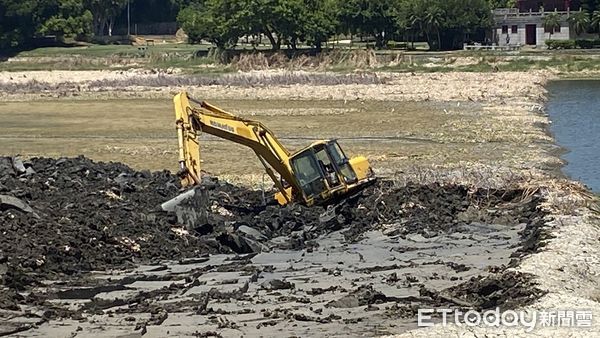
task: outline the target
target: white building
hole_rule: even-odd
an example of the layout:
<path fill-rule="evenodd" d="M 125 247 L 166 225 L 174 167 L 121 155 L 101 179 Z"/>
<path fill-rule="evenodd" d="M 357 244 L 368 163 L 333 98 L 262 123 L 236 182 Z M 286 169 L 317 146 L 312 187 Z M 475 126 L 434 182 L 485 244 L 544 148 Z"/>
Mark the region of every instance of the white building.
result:
<path fill-rule="evenodd" d="M 494 42 L 501 46 L 523 46 L 527 45 L 534 46 L 545 46 L 545 41 L 549 39 L 558 40 L 567 40 L 575 37 L 571 32 L 567 19 L 570 15 L 571 11 L 555 11 L 561 16 L 561 23 L 560 28 L 553 31 L 551 35 L 544 27 L 542 18 L 550 12 L 539 11 L 537 12 L 530 11 L 526 12 L 521 12 L 515 7 L 510 9 L 498 9 L 494 11 L 494 16 L 495 24 L 493 32 L 493 36 Z"/>

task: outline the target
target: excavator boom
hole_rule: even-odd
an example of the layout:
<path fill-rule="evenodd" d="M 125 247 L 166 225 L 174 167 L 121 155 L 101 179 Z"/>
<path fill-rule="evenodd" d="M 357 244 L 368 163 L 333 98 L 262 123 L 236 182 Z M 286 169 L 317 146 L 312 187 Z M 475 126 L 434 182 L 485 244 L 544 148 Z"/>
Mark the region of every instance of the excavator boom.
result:
<path fill-rule="evenodd" d="M 199 137 L 202 132 L 252 148 L 279 191 L 275 197 L 280 204 L 286 204 L 293 201 L 309 205 L 318 203 L 324 204 L 336 197 L 353 192 L 375 179 L 367 160 L 363 157 L 347 159 L 335 140 L 318 141 L 292 155 L 268 128 L 259 122 L 236 116 L 206 102 L 193 100 L 184 91 L 174 97 L 179 150 L 179 174 L 183 188 L 201 184 L 201 169 Z M 196 103 L 193 107 L 190 102 Z"/>
<path fill-rule="evenodd" d="M 251 148 L 256 154 L 279 190 L 289 202 L 291 198 L 275 175 L 272 168 L 287 182 L 293 186 L 296 183 L 289 166 L 289 151 L 277 140 L 269 129 L 259 122 L 240 118 L 205 102 L 194 101 L 184 92 L 176 95 L 174 99 L 179 145 L 179 157 L 180 173 L 183 187 L 199 184 L 201 175 L 200 164 L 200 150 L 198 138 L 201 131 Z M 191 100 L 199 106 L 193 107 L 189 104 Z"/>

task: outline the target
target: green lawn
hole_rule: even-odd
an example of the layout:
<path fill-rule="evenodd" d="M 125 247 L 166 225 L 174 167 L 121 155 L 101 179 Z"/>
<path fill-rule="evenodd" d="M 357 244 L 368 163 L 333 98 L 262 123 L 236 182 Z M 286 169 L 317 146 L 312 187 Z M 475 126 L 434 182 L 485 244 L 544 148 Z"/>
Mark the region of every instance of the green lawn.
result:
<path fill-rule="evenodd" d="M 136 56 L 140 55 L 140 48 L 145 48 L 148 52 L 155 53 L 193 53 L 199 50 L 207 50 L 211 45 L 197 45 L 183 44 L 167 43 L 148 46 L 114 45 L 92 45 L 77 47 L 45 47 L 19 53 L 17 56 L 26 57 L 46 57 L 69 56 L 111 57 L 112 56 Z"/>

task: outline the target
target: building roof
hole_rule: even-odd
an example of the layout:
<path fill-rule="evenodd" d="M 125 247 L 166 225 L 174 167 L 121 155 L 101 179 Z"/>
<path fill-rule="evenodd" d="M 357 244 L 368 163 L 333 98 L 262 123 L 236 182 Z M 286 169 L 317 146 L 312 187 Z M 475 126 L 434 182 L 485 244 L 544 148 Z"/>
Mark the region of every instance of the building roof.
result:
<path fill-rule="evenodd" d="M 545 11 L 552 11 L 556 10 L 560 11 L 575 10 L 579 10 L 581 6 L 581 0 L 517 0 L 517 8 L 522 12 L 527 12 L 531 11 L 535 12 L 539 11 L 540 7 L 543 7 Z"/>

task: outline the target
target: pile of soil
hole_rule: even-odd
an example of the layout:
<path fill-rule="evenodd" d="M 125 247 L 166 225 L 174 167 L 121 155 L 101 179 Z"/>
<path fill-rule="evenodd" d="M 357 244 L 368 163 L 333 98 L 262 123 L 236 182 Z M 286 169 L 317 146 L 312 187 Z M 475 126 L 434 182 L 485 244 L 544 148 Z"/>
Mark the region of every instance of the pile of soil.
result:
<path fill-rule="evenodd" d="M 441 234 L 462 231 L 465 225 L 474 223 L 510 225 L 527 224 L 522 232 L 524 247 L 519 251 L 523 254 L 537 251 L 541 246 L 540 239 L 543 234 L 540 230 L 544 223 L 545 212 L 537 208 L 542 201 L 538 195 L 525 196 L 524 191 L 517 189 L 473 189 L 466 186 L 433 184 L 425 185 L 410 183 L 401 187 L 390 181 L 381 181 L 335 207 L 337 216 L 326 222 L 322 222 L 320 217 L 326 210 L 321 207 L 306 207 L 299 205 L 280 206 L 276 205 L 261 206 L 261 192 L 250 192 L 225 184 L 204 185 L 204 194 L 198 194 L 191 200 L 185 203 L 189 211 L 204 207 L 206 217 L 190 225 L 200 234 L 228 227 L 231 231 L 218 237 L 222 243 L 227 242 L 229 247 L 237 253 L 250 253 L 264 249 L 265 245 L 282 249 L 300 250 L 315 245 L 314 240 L 325 233 L 341 229 L 347 242 L 359 241 L 366 232 L 384 227 L 393 228 L 386 235 L 404 237 L 408 235 L 419 234 L 427 238 Z M 284 237 L 285 241 L 264 241 Z M 209 201 L 209 206 L 203 205 L 201 201 Z"/>
<path fill-rule="evenodd" d="M 209 253 L 247 253 L 274 248 L 297 249 L 310 249 L 317 237 L 327 232 L 343 229 L 347 241 L 358 241 L 365 232 L 387 224 L 394 224 L 392 235 L 420 234 L 426 237 L 451 232 L 473 222 L 511 225 L 521 223 L 528 224 L 524 236 L 539 236 L 540 231 L 532 231 L 542 225 L 544 213 L 537 208 L 541 201 L 536 195 L 524 198 L 522 190 L 473 190 L 463 186 L 416 185 L 395 186 L 393 182 L 382 181 L 339 206 L 336 217 L 326 222 L 319 221 L 324 208 L 293 205 L 283 207 L 263 202 L 262 193 L 224 183 L 212 178 L 202 188 L 202 192 L 182 206 L 184 213 L 201 213 L 191 222 L 159 209 L 161 203 L 179 194 L 180 188 L 177 177 L 166 171 L 160 172 L 136 171 L 123 164 L 94 162 L 84 157 L 55 159 L 34 158 L 27 162 L 12 158 L 0 158 L 0 272 L 3 264 L 6 272 L 0 275 L 6 286 L 22 289 L 43 277 L 50 278 L 55 274 L 70 275 L 88 271 L 121 268 L 140 263 L 196 257 Z M 537 250 L 538 246 L 528 246 L 528 250 Z M 530 237 L 527 242 L 538 242 Z"/>
<path fill-rule="evenodd" d="M 508 270 L 503 272 L 485 277 L 474 277 L 463 283 L 446 291 L 452 296 L 465 301 L 473 307 L 478 310 L 492 309 L 498 307 L 502 310 L 510 309 L 515 307 L 529 305 L 546 293 L 536 287 L 532 275 Z"/>
<path fill-rule="evenodd" d="M 216 248 L 194 236 L 181 236 L 171 230 L 173 225 L 168 214 L 159 211 L 160 203 L 177 194 L 179 189 L 177 179 L 168 172 L 138 172 L 120 163 L 97 163 L 83 157 L 67 159 L 36 158 L 23 164 L 10 158 L 0 158 L 0 196 L 14 197 L 26 207 L 3 202 L 0 206 L 0 221 L 2 233 L 0 241 L 0 260 L 4 259 L 10 266 L 26 272 L 61 273 L 71 275 L 82 271 L 99 270 L 130 265 L 137 260 L 149 261 L 197 256 L 209 252 L 218 252 Z M 7 284 L 20 282 L 11 278 L 9 270 Z"/>

